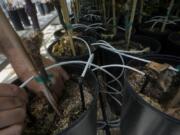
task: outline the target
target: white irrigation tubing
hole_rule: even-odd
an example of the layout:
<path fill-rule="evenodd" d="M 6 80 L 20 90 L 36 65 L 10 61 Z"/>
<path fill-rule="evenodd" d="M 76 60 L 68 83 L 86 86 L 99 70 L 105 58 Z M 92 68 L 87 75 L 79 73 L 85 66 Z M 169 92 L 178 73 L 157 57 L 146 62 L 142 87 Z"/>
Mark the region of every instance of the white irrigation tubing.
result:
<path fill-rule="evenodd" d="M 165 21 L 161 19 L 153 19 L 148 21 L 144 22 L 146 23 L 149 23 L 154 22 L 163 23 Z M 165 23 L 167 24 L 176 24 L 175 21 L 168 20 L 169 21 Z"/>
<path fill-rule="evenodd" d="M 100 12 L 100 10 L 89 10 L 90 13 L 90 11 L 95 12 Z"/>
<path fill-rule="evenodd" d="M 90 44 L 93 45 L 102 45 L 112 48 L 114 50 L 118 51 L 122 53 L 136 54 L 147 52 L 147 48 L 143 49 L 144 50 L 135 51 L 131 51 L 119 50 L 115 48 L 107 42 L 102 40 L 99 40 L 99 42 L 101 42 L 106 43 L 104 44 L 96 42 L 98 43 L 96 43 Z M 120 56 L 121 56 L 121 55 L 120 54 Z"/>
<path fill-rule="evenodd" d="M 25 81 L 25 82 L 20 85 L 20 88 L 24 88 L 27 84 L 35 78 L 33 75 L 32 77 L 31 77 Z"/>
<path fill-rule="evenodd" d="M 126 31 L 126 29 L 122 27 L 118 26 L 116 27 L 121 30 Z"/>
<path fill-rule="evenodd" d="M 106 29 L 102 27 L 98 26 L 94 27 L 90 27 L 85 29 L 85 31 L 92 29 L 100 29 L 104 31 L 106 31 Z"/>
<path fill-rule="evenodd" d="M 117 98 L 110 94 L 109 96 L 115 101 L 120 105 L 118 106 L 122 106 L 122 104 Z"/>
<path fill-rule="evenodd" d="M 150 19 L 165 19 L 167 17 L 165 16 L 155 16 Z M 179 18 L 176 16 L 170 16 L 177 19 Z"/>
<path fill-rule="evenodd" d="M 159 22 L 154 22 L 151 27 L 150 30 L 153 30 L 154 28 Z"/>
<path fill-rule="evenodd" d="M 86 46 L 88 50 L 89 56 L 92 54 L 91 50 L 87 42 L 83 39 L 79 37 L 73 36 L 74 39 L 81 40 L 83 43 L 84 41 L 84 43 Z"/>
<path fill-rule="evenodd" d="M 71 64 L 85 64 L 88 62 L 82 61 L 70 61 L 66 62 L 63 62 L 55 64 L 46 68 L 46 70 L 52 69 L 52 68 L 64 65 Z M 114 79 L 119 85 L 120 86 L 121 86 L 121 82 L 117 79 L 116 78 L 116 77 L 106 70 L 97 65 L 93 64 L 90 65 L 92 66 L 99 69 L 100 70 L 101 70 Z"/>
<path fill-rule="evenodd" d="M 84 17 L 89 17 L 87 16 L 94 17 L 92 16 L 97 17 L 101 17 L 101 16 L 93 14 L 88 14 L 83 16 Z"/>
<path fill-rule="evenodd" d="M 116 120 L 108 121 L 106 122 L 102 120 L 101 120 L 96 123 L 101 124 L 103 125 L 99 127 L 98 128 L 98 129 L 102 129 L 106 127 L 107 126 L 113 127 L 117 127 L 118 126 L 119 128 L 121 120 L 122 119 L 118 119 Z"/>
<path fill-rule="evenodd" d="M 102 27 L 103 23 L 96 23 L 88 25 L 90 27 L 100 25 L 101 25 Z"/>
<path fill-rule="evenodd" d="M 180 19 L 176 19 L 173 21 L 178 22 L 180 21 Z"/>
<path fill-rule="evenodd" d="M 101 45 L 99 46 L 103 45 L 109 47 L 113 50 L 117 52 L 124 53 L 134 53 L 134 54 L 146 52 L 148 50 L 146 49 L 139 51 L 127 51 L 119 50 L 115 48 L 107 42 L 102 40 L 99 40 L 99 42 L 102 42 L 106 44 L 98 43 L 94 43 L 91 45 Z M 123 59 L 121 54 L 119 54 L 120 58 L 121 56 L 122 64 L 125 65 L 124 59 Z"/>
<path fill-rule="evenodd" d="M 87 67 L 90 65 L 95 67 L 96 69 L 97 71 L 97 69 L 101 70 L 113 78 L 115 82 L 116 81 L 119 85 L 121 90 L 123 88 L 121 82 L 118 82 L 120 81 L 116 79 L 116 77 L 106 70 L 102 68 L 101 67 L 94 64 L 90 63 L 92 59 L 92 58 L 91 59 L 90 57 L 89 62 L 78 61 L 74 61 L 64 62 L 58 64 L 57 63 L 55 67 L 58 66 L 56 67 L 66 64 L 71 64 L 75 63 L 79 64 L 80 63 L 88 65 Z M 112 87 L 107 84 L 107 86 L 111 88 L 111 89 L 117 93 L 120 92 L 118 90 Z M 88 71 L 87 70 L 86 66 L 85 69 L 82 74 L 81 76 L 84 77 L 85 75 L 84 76 L 84 71 Z M 54 66 L 50 67 L 48 68 L 53 68 Z M 90 56 L 92 57 L 93 57 L 94 56 Z"/>
<path fill-rule="evenodd" d="M 91 54 L 87 62 L 83 71 L 81 75 L 82 78 L 84 78 L 87 72 L 87 71 L 90 67 L 90 66 L 92 63 L 94 59 L 94 54 Z"/>
<path fill-rule="evenodd" d="M 110 18 L 107 22 L 108 25 L 113 19 L 114 18 Z"/>
<path fill-rule="evenodd" d="M 106 86 L 115 92 L 103 91 L 99 91 L 102 93 L 110 94 L 115 95 L 120 94 L 122 97 L 122 92 L 120 91 L 121 89 L 122 91 L 123 87 L 121 83 L 120 84 L 120 90 L 117 89 L 104 82 L 103 82 L 105 86 Z"/>
<path fill-rule="evenodd" d="M 112 48 L 113 50 L 117 50 L 107 42 L 103 40 L 99 40 L 99 42 L 104 42 L 102 43 L 94 43 L 90 45 L 102 45 Z M 124 64 L 125 66 L 125 62 L 122 56 L 118 54 L 121 60 L 123 66 Z M 124 72 L 124 68 L 123 68 L 120 74 L 117 78 L 118 79 L 122 76 Z M 110 83 L 114 82 L 114 80 L 113 80 L 108 83 Z M 104 43 L 106 44 L 103 44 Z"/>
<path fill-rule="evenodd" d="M 145 73 L 135 68 L 129 66 L 117 64 L 113 64 L 109 65 L 101 66 L 101 68 L 105 69 L 106 68 L 110 68 L 114 67 L 125 68 L 136 72 L 144 76 L 145 74 Z M 92 70 L 94 71 L 99 70 L 97 69 L 99 68 L 95 68 L 95 69 Z"/>
<path fill-rule="evenodd" d="M 84 24 L 74 24 L 71 26 L 76 27 L 74 28 L 81 26 L 79 27 L 83 27 L 87 28 L 88 26 Z"/>
<path fill-rule="evenodd" d="M 150 19 L 165 19 L 167 17 L 165 16 L 155 16 Z"/>
<path fill-rule="evenodd" d="M 82 61 L 66 61 L 68 62 L 63 62 L 59 63 L 46 67 L 46 69 L 47 71 L 51 69 L 65 65 L 72 64 L 85 64 L 88 62 Z M 106 70 L 97 65 L 93 64 L 89 64 L 92 66 L 96 68 L 97 68 L 105 73 L 114 79 L 121 88 L 122 85 L 120 81 L 116 79 L 116 77 Z M 20 85 L 20 88 L 24 88 L 28 83 L 34 79 L 34 76 L 31 77 L 26 81 Z"/>
<path fill-rule="evenodd" d="M 147 63 L 151 63 L 152 61 L 141 58 L 133 56 L 123 53 L 116 51 L 118 50 L 113 50 L 109 48 L 101 46 L 101 48 L 105 49 L 110 51 L 121 55 L 126 57 L 140 61 Z M 169 70 L 172 70 L 176 72 L 179 72 L 179 70 L 171 66 L 170 65 Z"/>
<path fill-rule="evenodd" d="M 116 50 L 121 53 L 135 54 L 139 54 L 144 53 L 149 51 L 149 48 L 145 48 L 145 49 L 137 51 L 128 51 L 120 50 Z"/>

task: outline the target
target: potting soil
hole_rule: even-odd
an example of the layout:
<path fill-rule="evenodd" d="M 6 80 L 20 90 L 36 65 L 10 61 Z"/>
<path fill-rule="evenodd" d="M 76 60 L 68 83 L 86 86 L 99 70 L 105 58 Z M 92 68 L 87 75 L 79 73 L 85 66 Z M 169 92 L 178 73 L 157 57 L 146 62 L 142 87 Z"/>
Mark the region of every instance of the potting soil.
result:
<path fill-rule="evenodd" d="M 128 79 L 130 83 L 130 84 L 133 88 L 146 102 L 150 104 L 157 109 L 180 120 L 180 104 L 177 104 L 176 107 L 170 108 L 168 106 L 169 102 L 174 98 L 178 91 L 180 87 L 180 75 L 174 71 L 170 70 L 166 70 L 160 73 L 158 73 L 155 71 L 146 66 L 142 67 L 135 67 L 146 73 L 146 76 L 143 76 L 135 72 L 130 72 Z"/>
<path fill-rule="evenodd" d="M 138 51 L 146 49 L 147 50 L 146 53 L 150 52 L 151 51 L 149 47 L 145 48 L 139 43 L 131 41 L 129 46 L 128 50 L 127 49 L 127 45 L 125 41 L 126 40 L 121 40 L 119 41 L 118 41 L 114 42 L 116 41 L 110 42 L 111 45 L 117 49 L 121 50 L 133 51 Z"/>
<path fill-rule="evenodd" d="M 56 115 L 52 108 L 51 107 L 46 100 L 47 99 L 37 97 L 33 98 L 34 99 L 30 101 L 28 108 L 28 118 L 26 121 L 27 124 L 25 129 L 23 135 L 56 135 L 60 133 L 65 129 L 69 127 L 76 120 L 77 120 L 84 111 L 82 110 L 82 106 L 78 84 L 72 81 L 68 81 L 65 86 L 64 92 L 59 102 L 59 109 L 61 114 L 60 117 Z M 89 105 L 90 105 L 93 99 L 93 97 L 89 89 L 88 90 L 88 86 L 84 86 L 84 93 L 86 109 L 88 109 Z"/>
<path fill-rule="evenodd" d="M 66 38 L 63 38 L 53 46 L 52 50 L 52 54 L 55 56 L 72 56 L 72 53 L 70 45 L 70 41 L 68 37 L 64 37 Z M 74 40 L 74 46 L 76 53 L 77 56 L 85 54 L 87 51 L 86 47 L 85 49 L 86 46 L 82 44 L 85 44 L 81 41 Z"/>

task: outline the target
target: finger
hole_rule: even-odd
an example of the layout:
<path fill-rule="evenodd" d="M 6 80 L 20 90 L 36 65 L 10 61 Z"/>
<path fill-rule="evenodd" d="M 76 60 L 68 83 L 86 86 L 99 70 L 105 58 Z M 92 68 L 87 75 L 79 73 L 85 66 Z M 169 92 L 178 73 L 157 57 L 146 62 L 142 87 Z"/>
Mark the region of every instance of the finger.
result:
<path fill-rule="evenodd" d="M 20 123 L 23 123 L 26 116 L 26 112 L 24 108 L 18 108 L 16 109 L 5 111 L 0 112 L 0 128 L 3 128 L 13 125 Z"/>
<path fill-rule="evenodd" d="M 65 81 L 68 80 L 69 80 L 69 76 L 67 72 L 62 68 L 59 68 L 59 72 L 61 73 L 59 73 Z"/>
<path fill-rule="evenodd" d="M 28 100 L 27 95 L 25 91 L 20 89 L 20 88 L 15 85 L 9 84 L 0 84 L 0 97 L 19 97 L 22 101 L 23 102 L 27 103 L 27 98 Z"/>
<path fill-rule="evenodd" d="M 21 135 L 21 134 L 23 130 L 23 125 L 14 125 L 12 126 L 11 126 L 7 128 L 0 130 L 0 135 Z"/>
<path fill-rule="evenodd" d="M 28 96 L 26 92 L 25 91 L 21 89 L 17 96 L 24 104 L 27 104 L 28 102 Z"/>
<path fill-rule="evenodd" d="M 52 87 L 52 91 L 53 89 L 55 93 L 58 97 L 62 95 L 62 91 L 64 88 L 64 82 L 61 77 L 60 75 L 59 77 L 57 77 L 53 86 Z"/>
<path fill-rule="evenodd" d="M 19 88 L 18 90 L 17 86 L 10 84 L 0 84 L 0 95 L 1 97 L 5 97 L 12 96 L 10 97 L 16 96 L 19 92 Z"/>
<path fill-rule="evenodd" d="M 5 110 L 17 108 L 23 106 L 24 103 L 18 98 L 14 97 L 0 97 L 0 111 Z"/>

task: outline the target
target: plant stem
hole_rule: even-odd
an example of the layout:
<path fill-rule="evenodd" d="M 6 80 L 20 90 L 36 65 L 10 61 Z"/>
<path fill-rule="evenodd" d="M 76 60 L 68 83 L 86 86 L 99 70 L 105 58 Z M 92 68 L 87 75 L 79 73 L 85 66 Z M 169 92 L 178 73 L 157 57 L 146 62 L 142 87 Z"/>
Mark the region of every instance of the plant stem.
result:
<path fill-rule="evenodd" d="M 161 32 L 164 32 L 168 21 L 169 17 L 174 5 L 174 0 L 171 0 L 170 4 L 168 8 L 167 15 L 161 28 Z"/>
<path fill-rule="evenodd" d="M 102 1 L 103 3 L 102 2 L 103 6 L 103 13 L 104 23 L 106 26 L 106 4 L 105 0 Z"/>
<path fill-rule="evenodd" d="M 75 18 L 75 22 L 78 23 L 79 21 L 79 3 L 78 5 L 79 1 L 80 0 L 73 0 L 74 10 Z"/>
<path fill-rule="evenodd" d="M 143 13 L 144 4 L 144 0 L 140 0 L 140 6 L 139 19 L 138 21 L 140 25 L 142 23 Z"/>
<path fill-rule="evenodd" d="M 114 0 L 112 0 L 112 6 L 113 20 L 113 31 L 114 37 L 117 33 L 117 29 L 116 16 L 116 1 Z"/>
<path fill-rule="evenodd" d="M 63 14 L 64 21 L 66 25 L 67 26 L 71 24 L 70 22 L 69 13 L 66 0 L 60 0 L 61 10 Z M 76 57 L 76 53 L 75 48 L 73 43 L 72 34 L 72 29 L 71 28 L 67 28 L 67 33 L 69 37 L 71 50 L 74 57 L 75 55 Z"/>
<path fill-rule="evenodd" d="M 63 21 L 63 16 L 61 10 L 61 5 L 60 5 L 58 0 L 52 0 L 53 4 L 54 4 L 55 8 L 57 11 L 59 18 L 60 23 L 62 24 L 65 30 L 66 30 L 66 26 L 64 20 Z"/>
<path fill-rule="evenodd" d="M 126 29 L 126 34 L 127 38 L 126 36 L 127 49 L 129 49 L 130 41 L 131 40 L 132 28 L 133 24 L 136 11 L 137 1 L 138 0 L 132 0 L 132 8 L 130 18 L 129 24 L 127 24 Z"/>

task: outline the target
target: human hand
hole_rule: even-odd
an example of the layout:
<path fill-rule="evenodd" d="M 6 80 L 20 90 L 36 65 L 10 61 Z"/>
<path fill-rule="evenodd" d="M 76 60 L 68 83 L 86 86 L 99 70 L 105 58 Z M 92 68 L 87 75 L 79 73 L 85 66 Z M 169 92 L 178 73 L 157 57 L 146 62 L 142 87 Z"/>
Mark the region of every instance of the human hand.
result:
<path fill-rule="evenodd" d="M 26 115 L 26 111 L 27 97 L 26 93 L 17 87 L 17 86 L 9 84 L 0 84 L 0 135 L 21 135 L 24 126 L 24 122 Z"/>

